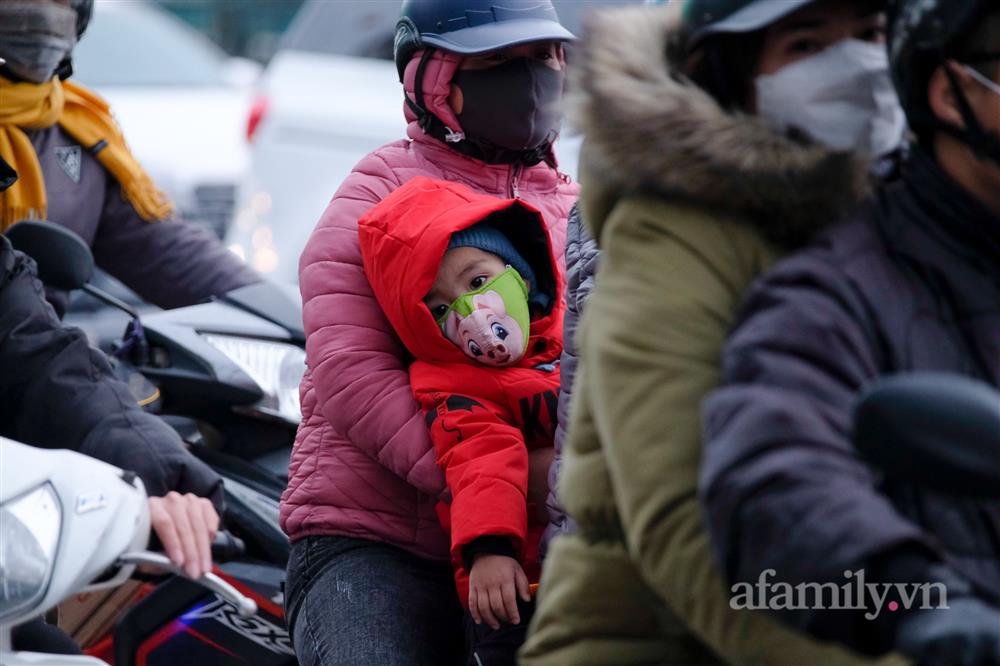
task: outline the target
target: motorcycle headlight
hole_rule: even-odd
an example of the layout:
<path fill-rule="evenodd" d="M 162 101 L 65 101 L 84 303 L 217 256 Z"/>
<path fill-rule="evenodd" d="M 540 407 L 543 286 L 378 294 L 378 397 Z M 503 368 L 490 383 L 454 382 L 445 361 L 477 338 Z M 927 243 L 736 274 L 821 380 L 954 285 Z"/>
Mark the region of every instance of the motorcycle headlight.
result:
<path fill-rule="evenodd" d="M 297 425 L 302 418 L 299 400 L 299 386 L 305 371 L 305 352 L 299 347 L 291 344 L 216 334 L 202 334 L 202 338 L 229 358 L 255 381 L 264 393 L 264 397 L 255 407 L 264 413 L 276 416 Z"/>
<path fill-rule="evenodd" d="M 0 624 L 25 609 L 29 609 L 43 597 L 47 588 L 58 543 L 61 526 L 61 507 L 51 484 L 46 484 L 0 507 Z"/>

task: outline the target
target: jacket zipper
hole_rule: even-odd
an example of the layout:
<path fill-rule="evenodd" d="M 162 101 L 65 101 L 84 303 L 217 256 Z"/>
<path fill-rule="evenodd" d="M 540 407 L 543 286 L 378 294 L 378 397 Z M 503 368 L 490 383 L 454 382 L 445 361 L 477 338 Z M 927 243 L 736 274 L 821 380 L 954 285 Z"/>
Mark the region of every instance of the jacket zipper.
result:
<path fill-rule="evenodd" d="M 511 198 L 518 198 L 519 196 L 518 181 L 522 168 L 520 164 L 513 165 L 509 189 Z"/>

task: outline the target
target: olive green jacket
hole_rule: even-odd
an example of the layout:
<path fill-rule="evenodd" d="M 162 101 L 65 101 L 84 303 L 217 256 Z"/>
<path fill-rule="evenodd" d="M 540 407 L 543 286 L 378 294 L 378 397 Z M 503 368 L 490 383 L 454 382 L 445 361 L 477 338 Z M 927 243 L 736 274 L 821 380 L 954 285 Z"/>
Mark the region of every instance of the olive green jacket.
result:
<path fill-rule="evenodd" d="M 578 534 L 556 538 L 546 559 L 536 616 L 521 655 L 521 664 L 665 664 L 858 665 L 871 662 L 785 629 L 760 611 L 733 610 L 713 558 L 696 498 L 701 449 L 700 402 L 719 383 L 721 347 L 747 285 L 782 255 L 845 215 L 868 191 L 867 169 L 857 158 L 779 136 L 754 118 L 726 112 L 701 91 L 673 74 L 666 58 L 674 28 L 669 10 L 636 8 L 598 13 L 590 23 L 574 75 L 576 122 L 587 138 L 582 159 L 582 215 L 602 251 L 595 287 L 583 313 L 578 340 L 581 355 L 558 494 L 578 526 Z"/>

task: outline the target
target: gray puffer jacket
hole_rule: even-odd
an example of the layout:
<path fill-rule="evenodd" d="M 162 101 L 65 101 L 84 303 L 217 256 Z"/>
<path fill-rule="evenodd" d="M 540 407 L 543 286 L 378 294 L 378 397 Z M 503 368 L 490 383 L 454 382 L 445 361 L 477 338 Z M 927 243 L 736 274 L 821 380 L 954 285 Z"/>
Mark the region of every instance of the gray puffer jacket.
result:
<path fill-rule="evenodd" d="M 578 349 L 575 337 L 577 326 L 594 283 L 594 277 L 598 267 L 600 253 L 596 242 L 588 233 L 582 220 L 578 205 L 574 205 L 570 213 L 567 224 L 566 269 L 566 308 L 564 322 L 564 348 L 561 360 L 561 383 L 557 417 L 558 421 L 554 440 L 555 456 L 548 476 L 550 492 L 546 503 L 550 519 L 541 543 L 541 552 L 543 556 L 551 539 L 560 534 L 572 531 L 575 526 L 557 497 L 557 483 L 560 475 L 562 448 L 569 422 L 569 410 L 578 360 Z"/>

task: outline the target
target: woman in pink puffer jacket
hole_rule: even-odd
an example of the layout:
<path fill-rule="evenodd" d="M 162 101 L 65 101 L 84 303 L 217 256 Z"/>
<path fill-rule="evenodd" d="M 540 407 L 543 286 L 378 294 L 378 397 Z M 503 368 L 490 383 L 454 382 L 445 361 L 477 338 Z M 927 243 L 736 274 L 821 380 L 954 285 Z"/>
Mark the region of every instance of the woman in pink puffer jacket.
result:
<path fill-rule="evenodd" d="M 363 270 L 356 225 L 362 214 L 415 175 L 450 180 L 499 197 L 520 197 L 544 212 L 559 257 L 564 251 L 567 213 L 578 195 L 577 185 L 556 169 L 551 146 L 557 134 L 564 67 L 561 43 L 573 37 L 560 25 L 550 3 L 533 0 L 504 0 L 504 10 L 479 16 L 471 27 L 465 20 L 492 0 L 423 0 L 405 3 L 397 29 L 396 58 L 405 89 L 408 138 L 379 148 L 363 159 L 340 187 L 316 227 L 299 262 L 308 369 L 301 385 L 302 420 L 290 463 L 289 484 L 281 503 L 281 525 L 292 541 L 285 606 L 301 664 L 446 664 L 461 638 L 461 617 L 448 560 L 449 545 L 433 508 L 445 489 L 422 414 L 411 393 L 404 350 L 377 304 Z"/>

